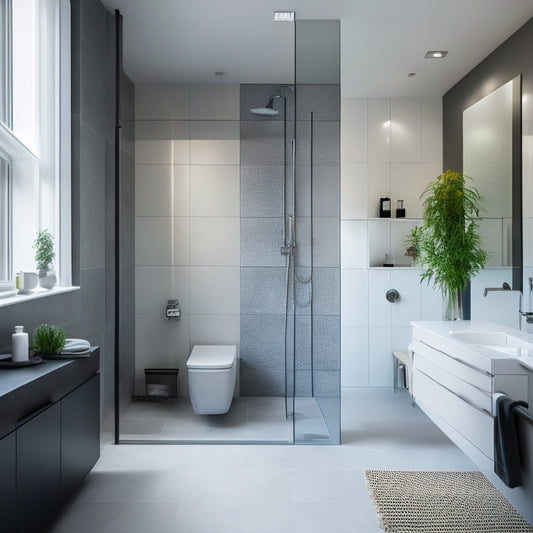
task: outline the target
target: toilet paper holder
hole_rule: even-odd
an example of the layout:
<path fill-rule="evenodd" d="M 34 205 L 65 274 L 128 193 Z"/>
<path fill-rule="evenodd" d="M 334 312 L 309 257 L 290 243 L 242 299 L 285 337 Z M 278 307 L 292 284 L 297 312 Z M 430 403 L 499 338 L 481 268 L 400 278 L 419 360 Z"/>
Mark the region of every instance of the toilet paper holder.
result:
<path fill-rule="evenodd" d="M 173 319 L 174 320 L 179 320 L 181 316 L 181 310 L 179 306 L 179 301 L 176 299 L 171 299 L 167 301 L 165 316 L 167 320 Z"/>

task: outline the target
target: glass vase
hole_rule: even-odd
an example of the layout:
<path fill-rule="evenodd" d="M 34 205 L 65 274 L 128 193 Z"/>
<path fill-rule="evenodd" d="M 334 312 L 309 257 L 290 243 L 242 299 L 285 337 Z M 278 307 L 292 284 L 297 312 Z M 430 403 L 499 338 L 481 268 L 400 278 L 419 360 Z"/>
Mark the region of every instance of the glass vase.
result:
<path fill-rule="evenodd" d="M 458 289 L 444 289 L 443 292 L 443 320 L 454 321 L 459 321 L 463 320 L 463 312 L 462 291 Z"/>

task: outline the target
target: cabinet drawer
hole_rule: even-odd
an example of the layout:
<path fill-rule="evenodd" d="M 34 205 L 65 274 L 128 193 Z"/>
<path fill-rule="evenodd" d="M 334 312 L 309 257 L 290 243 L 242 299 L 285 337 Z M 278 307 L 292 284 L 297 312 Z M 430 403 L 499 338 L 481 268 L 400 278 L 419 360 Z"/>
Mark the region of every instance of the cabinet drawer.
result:
<path fill-rule="evenodd" d="M 413 392 L 416 400 L 425 405 L 481 451 L 493 461 L 493 419 L 490 414 L 471 405 L 449 390 L 445 388 L 415 367 L 413 374 Z"/>
<path fill-rule="evenodd" d="M 482 370 L 472 367 L 457 359 L 453 359 L 453 354 L 449 355 L 433 348 L 419 341 L 415 340 L 412 344 L 412 348 L 415 353 L 420 355 L 439 366 L 451 374 L 461 376 L 461 379 L 481 390 L 492 393 L 492 375 Z"/>
<path fill-rule="evenodd" d="M 413 358 L 413 368 L 416 368 L 435 381 L 458 396 L 479 409 L 491 412 L 491 393 L 480 389 L 470 383 L 465 381 L 456 375 L 452 374 L 431 360 L 427 359 L 416 352 Z"/>

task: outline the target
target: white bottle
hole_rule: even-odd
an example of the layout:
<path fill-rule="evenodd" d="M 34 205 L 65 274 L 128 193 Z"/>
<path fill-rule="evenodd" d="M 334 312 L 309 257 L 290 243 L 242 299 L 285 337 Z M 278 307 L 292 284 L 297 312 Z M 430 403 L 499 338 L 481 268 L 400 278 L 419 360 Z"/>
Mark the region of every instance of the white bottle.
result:
<path fill-rule="evenodd" d="M 23 331 L 23 326 L 15 326 L 15 333 L 12 334 L 12 362 L 20 362 L 27 361 L 29 357 L 29 345 L 28 334 Z"/>

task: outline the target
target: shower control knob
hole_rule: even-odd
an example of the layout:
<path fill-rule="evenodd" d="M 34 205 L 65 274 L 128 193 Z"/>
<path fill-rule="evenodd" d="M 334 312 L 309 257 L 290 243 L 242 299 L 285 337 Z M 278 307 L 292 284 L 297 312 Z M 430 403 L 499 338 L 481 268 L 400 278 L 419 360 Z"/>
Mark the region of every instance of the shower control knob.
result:
<path fill-rule="evenodd" d="M 386 299 L 391 303 L 393 303 L 397 301 L 400 297 L 400 296 L 399 292 L 395 289 L 389 289 L 386 293 Z"/>

